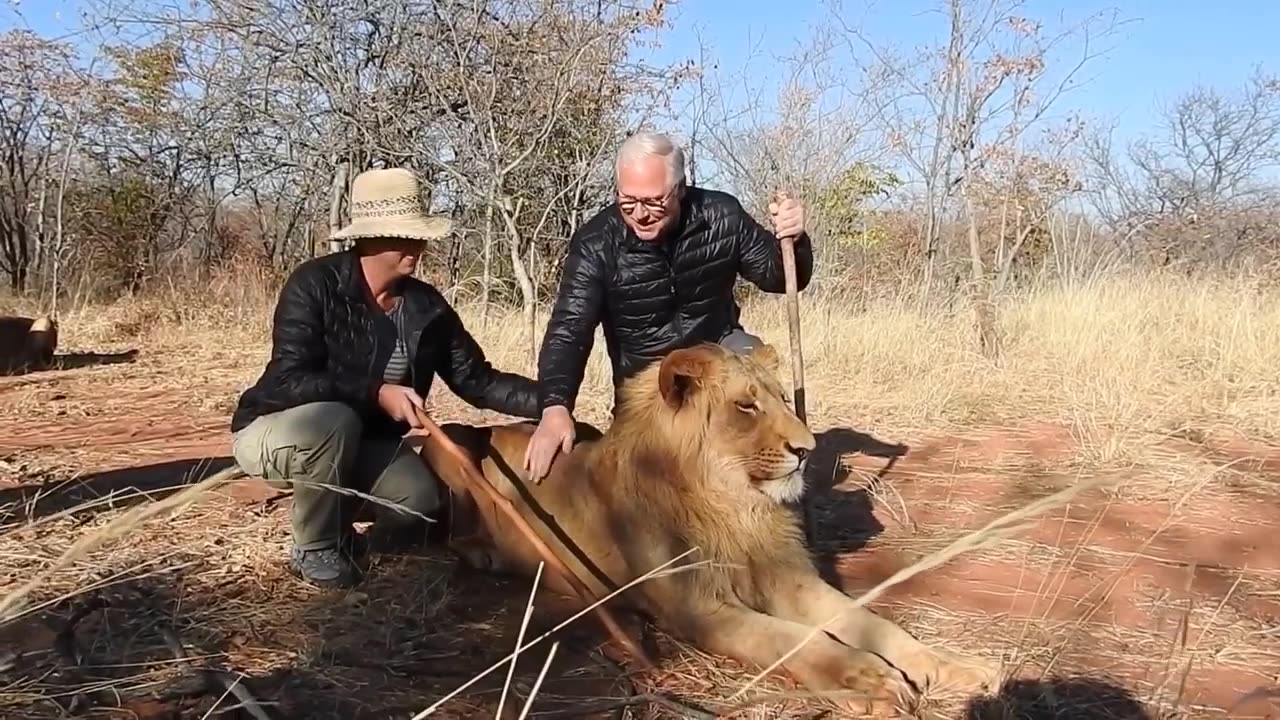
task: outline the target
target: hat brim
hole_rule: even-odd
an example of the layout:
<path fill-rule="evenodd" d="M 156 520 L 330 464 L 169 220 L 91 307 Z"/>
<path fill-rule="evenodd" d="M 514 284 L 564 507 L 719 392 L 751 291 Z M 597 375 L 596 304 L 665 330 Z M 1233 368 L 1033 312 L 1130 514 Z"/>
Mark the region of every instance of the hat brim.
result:
<path fill-rule="evenodd" d="M 331 240 L 354 240 L 378 238 L 389 238 L 426 241 L 438 240 L 449 236 L 452 231 L 452 221 L 446 217 L 435 216 L 418 218 L 379 219 L 361 218 L 330 235 Z"/>

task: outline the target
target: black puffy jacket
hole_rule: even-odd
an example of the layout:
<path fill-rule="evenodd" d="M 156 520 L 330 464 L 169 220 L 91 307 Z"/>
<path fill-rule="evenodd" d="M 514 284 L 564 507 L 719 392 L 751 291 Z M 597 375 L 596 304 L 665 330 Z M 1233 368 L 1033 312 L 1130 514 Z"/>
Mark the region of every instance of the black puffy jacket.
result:
<path fill-rule="evenodd" d="M 754 219 L 733 196 L 726 193 L 691 187 L 685 192 L 680 221 L 665 241 L 645 243 L 624 223 L 616 204 L 611 204 L 578 229 L 570 241 L 558 293 L 539 355 L 539 409 L 561 404 L 573 411 L 597 324 L 602 323 L 615 386 L 667 352 L 702 341 L 715 342 L 741 326 L 733 289 L 739 274 L 767 293 L 786 292 L 780 242 Z M 805 289 L 811 277 L 813 265 L 812 246 L 807 235 L 800 235 L 795 245 L 798 288 Z"/>
<path fill-rule="evenodd" d="M 271 358 L 257 383 L 243 393 L 231 420 L 233 433 L 259 416 L 318 401 L 338 401 L 350 405 L 365 421 L 366 433 L 404 435 L 409 425 L 392 420 L 376 403 L 382 369 L 394 348 L 387 342 L 378 343 L 374 322 L 376 309 L 366 300 L 368 289 L 355 252 L 345 251 L 305 261 L 290 274 L 282 290 L 274 313 Z M 525 418 L 537 418 L 537 385 L 527 377 L 495 370 L 452 307 L 435 288 L 411 276 L 403 281 L 404 329 L 414 390 L 425 399 L 437 373 L 456 395 L 475 406 Z"/>

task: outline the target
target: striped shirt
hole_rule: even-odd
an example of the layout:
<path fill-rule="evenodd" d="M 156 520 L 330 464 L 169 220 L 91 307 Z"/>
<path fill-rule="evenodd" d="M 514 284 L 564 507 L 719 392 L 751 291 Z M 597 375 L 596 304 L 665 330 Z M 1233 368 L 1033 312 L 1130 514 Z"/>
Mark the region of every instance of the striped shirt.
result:
<path fill-rule="evenodd" d="M 403 337 L 403 302 L 401 298 L 397 298 L 394 307 L 381 317 L 378 324 L 379 344 L 383 342 L 394 343 L 394 349 L 383 369 L 383 381 L 387 383 L 405 385 L 409 384 L 410 376 L 409 360 Z"/>

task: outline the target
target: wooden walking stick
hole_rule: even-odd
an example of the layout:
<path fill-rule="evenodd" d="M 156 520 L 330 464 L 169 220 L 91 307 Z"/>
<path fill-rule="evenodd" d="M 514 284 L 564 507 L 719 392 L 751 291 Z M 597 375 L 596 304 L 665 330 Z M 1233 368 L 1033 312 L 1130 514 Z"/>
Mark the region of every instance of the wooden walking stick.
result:
<path fill-rule="evenodd" d="M 798 287 L 794 246 L 796 236 L 780 237 L 788 311 L 788 318 L 794 403 L 796 412 L 801 421 L 807 424 L 807 414 L 805 406 L 805 395 L 803 361 L 799 312 Z M 811 507 L 811 493 L 807 492 L 801 500 L 800 508 L 803 527 L 807 544 L 812 548 L 816 541 L 816 530 Z M 774 197 L 775 202 L 779 203 L 790 198 L 787 192 L 777 192 Z"/>
<path fill-rule="evenodd" d="M 424 442 L 429 443 L 456 462 L 463 480 L 473 494 L 486 497 L 502 511 L 534 548 L 552 571 L 561 574 L 583 601 L 589 605 L 594 601 L 591 591 L 553 552 L 519 513 L 509 499 L 499 493 L 477 468 L 468 453 L 451 440 L 426 413 L 415 408 L 415 413 L 425 433 Z M 610 611 L 603 605 L 598 605 L 593 611 L 607 631 L 644 669 L 653 669 L 652 661 L 639 645 L 623 631 Z"/>

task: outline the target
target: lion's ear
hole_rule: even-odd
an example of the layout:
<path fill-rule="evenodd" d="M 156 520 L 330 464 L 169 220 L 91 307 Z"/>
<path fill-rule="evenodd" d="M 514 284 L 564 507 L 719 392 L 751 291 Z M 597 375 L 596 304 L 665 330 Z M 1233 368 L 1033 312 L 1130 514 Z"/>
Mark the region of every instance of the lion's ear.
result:
<path fill-rule="evenodd" d="M 773 345 L 767 344 L 762 344 L 752 349 L 749 354 L 750 359 L 771 373 L 775 373 L 779 370 L 780 360 L 778 354 Z"/>
<path fill-rule="evenodd" d="M 659 392 L 670 407 L 678 410 L 699 381 L 709 376 L 720 359 L 712 347 L 697 346 L 673 351 L 662 360 L 658 376 Z"/>

